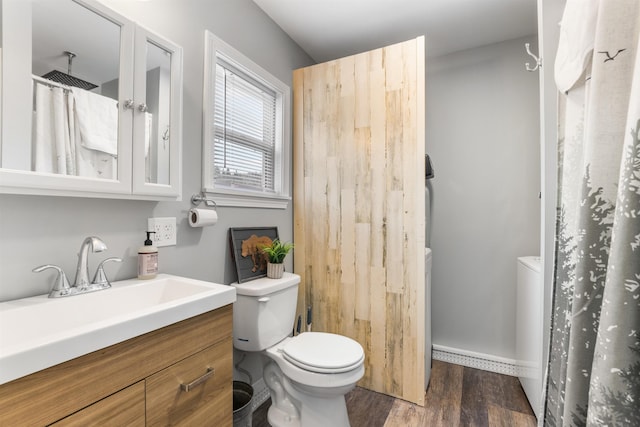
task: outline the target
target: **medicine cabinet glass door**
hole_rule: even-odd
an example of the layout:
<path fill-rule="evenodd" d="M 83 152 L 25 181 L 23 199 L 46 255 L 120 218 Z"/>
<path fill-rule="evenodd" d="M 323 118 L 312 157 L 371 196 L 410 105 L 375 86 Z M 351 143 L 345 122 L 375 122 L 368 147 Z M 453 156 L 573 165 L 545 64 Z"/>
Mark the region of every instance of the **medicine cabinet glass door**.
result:
<path fill-rule="evenodd" d="M 135 194 L 180 196 L 181 156 L 180 144 L 181 122 L 181 78 L 182 50 L 177 46 L 139 26 L 136 29 L 136 55 L 134 93 L 134 99 L 143 100 L 134 107 L 134 140 L 145 143 L 134 145 L 133 180 L 133 190 Z"/>
<path fill-rule="evenodd" d="M 25 194 L 90 195 L 105 197 L 155 199 L 180 197 L 181 51 L 179 47 L 146 30 L 94 0 L 2 0 L 2 132 L 0 166 L 0 192 Z"/>

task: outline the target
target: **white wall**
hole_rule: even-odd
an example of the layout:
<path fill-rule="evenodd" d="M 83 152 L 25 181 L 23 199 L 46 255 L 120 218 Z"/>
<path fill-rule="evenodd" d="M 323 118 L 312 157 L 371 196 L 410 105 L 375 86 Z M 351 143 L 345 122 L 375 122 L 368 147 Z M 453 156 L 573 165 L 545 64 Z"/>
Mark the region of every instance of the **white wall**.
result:
<path fill-rule="evenodd" d="M 434 163 L 435 177 L 430 183 L 432 219 L 430 242 L 433 252 L 432 291 L 432 322 L 433 344 L 515 360 L 515 319 L 516 257 L 539 254 L 540 206 L 539 103 L 538 74 L 525 71 L 524 63 L 531 60 L 524 51 L 524 42 L 530 42 L 535 52 L 536 39 L 532 36 L 430 59 L 427 51 L 427 93 L 426 150 Z"/>
<path fill-rule="evenodd" d="M 183 200 L 179 202 L 155 202 L 31 196 L 0 195 L 0 301 L 47 293 L 53 274 L 49 272 L 37 274 L 30 272 L 33 267 L 46 263 L 59 264 L 73 279 L 79 246 L 85 236 L 96 235 L 103 239 L 109 248 L 107 252 L 89 255 L 92 272 L 99 260 L 112 256 L 123 257 L 124 263 L 107 265 L 107 275 L 114 280 L 135 277 L 137 269 L 137 248 L 142 245 L 148 217 L 162 216 L 178 217 L 177 246 L 161 248 L 159 253 L 160 271 L 226 284 L 236 279 L 228 248 L 227 231 L 229 227 L 250 226 L 277 226 L 283 240 L 292 240 L 292 210 L 218 208 L 220 220 L 216 226 L 202 229 L 191 229 L 186 220 L 192 194 L 198 193 L 201 187 L 201 148 L 204 30 L 210 30 L 290 86 L 292 70 L 314 62 L 250 0 L 157 0 L 150 2 L 103 0 L 106 5 L 184 47 L 183 170 Z M 289 270 L 293 261 L 288 259 Z"/>

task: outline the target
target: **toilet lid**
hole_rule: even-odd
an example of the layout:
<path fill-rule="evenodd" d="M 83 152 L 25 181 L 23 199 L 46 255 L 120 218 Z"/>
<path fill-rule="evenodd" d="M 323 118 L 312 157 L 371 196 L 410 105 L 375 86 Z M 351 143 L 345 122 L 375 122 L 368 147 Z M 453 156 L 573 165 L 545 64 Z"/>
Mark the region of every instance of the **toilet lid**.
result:
<path fill-rule="evenodd" d="M 337 373 L 346 372 L 354 369 L 361 364 L 364 359 L 364 352 L 360 344 L 354 340 L 340 335 L 318 332 L 305 332 L 291 339 L 283 346 L 282 351 L 284 358 L 293 364 L 308 371 L 322 373 Z"/>

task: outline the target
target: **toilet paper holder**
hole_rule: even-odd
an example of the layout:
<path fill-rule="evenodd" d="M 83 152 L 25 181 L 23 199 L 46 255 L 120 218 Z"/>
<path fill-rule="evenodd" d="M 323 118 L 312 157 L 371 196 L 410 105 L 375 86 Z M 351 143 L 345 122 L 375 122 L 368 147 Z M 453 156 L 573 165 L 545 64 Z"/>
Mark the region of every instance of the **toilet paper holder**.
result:
<path fill-rule="evenodd" d="M 192 195 L 191 199 L 191 203 L 196 206 L 200 205 L 200 203 L 204 203 L 208 207 L 213 207 L 217 212 L 217 204 L 212 200 L 206 197 L 206 195 L 203 191 L 202 193 Z"/>

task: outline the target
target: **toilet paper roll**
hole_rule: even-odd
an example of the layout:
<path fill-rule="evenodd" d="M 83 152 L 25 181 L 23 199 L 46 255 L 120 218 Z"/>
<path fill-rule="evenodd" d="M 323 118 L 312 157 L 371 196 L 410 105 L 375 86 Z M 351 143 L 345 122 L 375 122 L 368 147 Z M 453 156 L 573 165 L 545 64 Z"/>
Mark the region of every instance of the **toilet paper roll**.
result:
<path fill-rule="evenodd" d="M 218 220 L 218 216 L 216 210 L 202 209 L 192 208 L 189 212 L 189 225 L 192 227 L 201 227 L 215 225 Z"/>

